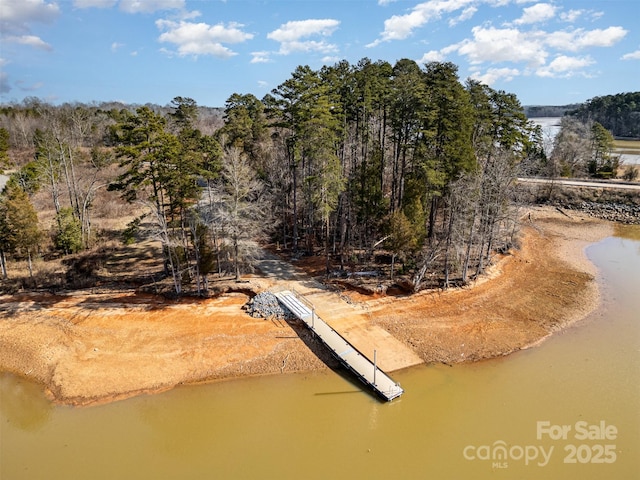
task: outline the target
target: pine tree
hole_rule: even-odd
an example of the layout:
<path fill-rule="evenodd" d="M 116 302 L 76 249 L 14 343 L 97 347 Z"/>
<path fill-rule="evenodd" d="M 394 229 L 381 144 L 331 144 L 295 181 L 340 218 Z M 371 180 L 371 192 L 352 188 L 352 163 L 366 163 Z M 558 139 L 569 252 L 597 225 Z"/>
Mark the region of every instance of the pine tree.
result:
<path fill-rule="evenodd" d="M 73 214 L 73 210 L 69 207 L 62 207 L 56 218 L 56 226 L 54 229 L 54 243 L 57 249 L 61 251 L 66 255 L 79 252 L 82 248 L 82 231 L 80 222 Z"/>
<path fill-rule="evenodd" d="M 7 278 L 6 265 L 6 254 L 11 254 L 18 258 L 27 258 L 30 276 L 33 277 L 32 264 L 32 257 L 38 250 L 42 235 L 38 225 L 38 219 L 37 214 L 26 192 L 11 180 L 7 185 L 0 198 L 0 260 L 3 278 Z"/>

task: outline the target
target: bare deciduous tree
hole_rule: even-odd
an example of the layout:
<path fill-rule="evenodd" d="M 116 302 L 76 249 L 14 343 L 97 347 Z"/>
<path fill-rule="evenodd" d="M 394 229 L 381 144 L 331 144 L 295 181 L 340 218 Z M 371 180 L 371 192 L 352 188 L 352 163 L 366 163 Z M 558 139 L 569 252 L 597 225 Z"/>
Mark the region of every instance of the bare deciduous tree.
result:
<path fill-rule="evenodd" d="M 237 147 L 227 147 L 223 153 L 221 177 L 210 194 L 211 203 L 210 208 L 212 213 L 209 228 L 216 231 L 216 237 L 230 245 L 234 275 L 236 280 L 240 279 L 242 265 L 250 265 L 255 257 L 258 250 L 258 241 L 270 227 L 270 201 L 267 197 L 263 183 L 257 177 L 246 158 Z"/>

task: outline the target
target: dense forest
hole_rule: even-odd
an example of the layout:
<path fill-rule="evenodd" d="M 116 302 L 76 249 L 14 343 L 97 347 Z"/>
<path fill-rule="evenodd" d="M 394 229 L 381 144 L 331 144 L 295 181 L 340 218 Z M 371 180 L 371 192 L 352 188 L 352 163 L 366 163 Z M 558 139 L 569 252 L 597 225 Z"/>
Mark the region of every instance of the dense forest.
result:
<path fill-rule="evenodd" d="M 540 106 L 536 105 L 524 106 L 525 115 L 529 118 L 552 117 L 561 117 L 565 115 L 569 112 L 575 110 L 581 106 L 581 104 L 568 104 L 570 105 L 554 106 L 548 105 Z"/>
<path fill-rule="evenodd" d="M 577 108 L 568 112 L 568 114 L 584 123 L 593 122 L 599 123 L 615 137 L 634 138 L 640 138 L 640 92 L 630 92 L 592 98 Z"/>
<path fill-rule="evenodd" d="M 374 272 L 415 291 L 425 287 L 463 284 L 483 272 L 497 252 L 504 252 L 517 243 L 518 215 L 514 189 L 517 173 L 545 164 L 540 131 L 528 121 L 516 96 L 471 80 L 461 83 L 455 64 L 435 62 L 422 66 L 403 58 L 395 64 L 364 59 L 353 66 L 345 61 L 316 70 L 300 65 L 286 81 L 260 100 L 252 94 L 234 94 L 227 100 L 222 117 L 187 97 L 176 97 L 167 107 L 108 104 L 54 106 L 35 99 L 1 107 L 0 118 L 2 153 L 10 177 L 0 199 L 0 256 L 3 278 L 8 278 L 9 261 L 24 261 L 33 276 L 33 261 L 95 252 L 109 237 L 133 244 L 152 239 L 158 243 L 165 274 L 175 292 L 206 292 L 210 278 L 230 275 L 239 279 L 263 246 L 270 243 L 295 256 L 312 255 L 322 258 L 328 275 L 345 275 L 359 271 Z M 70 260 L 69 271 L 80 266 Z"/>

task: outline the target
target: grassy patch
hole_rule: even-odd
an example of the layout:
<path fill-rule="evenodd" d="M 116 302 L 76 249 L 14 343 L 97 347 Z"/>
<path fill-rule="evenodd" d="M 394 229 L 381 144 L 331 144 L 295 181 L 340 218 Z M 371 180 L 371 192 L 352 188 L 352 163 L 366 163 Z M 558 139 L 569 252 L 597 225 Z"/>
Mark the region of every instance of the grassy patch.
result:
<path fill-rule="evenodd" d="M 640 140 L 614 140 L 614 149 L 616 153 L 631 154 L 640 154 Z"/>

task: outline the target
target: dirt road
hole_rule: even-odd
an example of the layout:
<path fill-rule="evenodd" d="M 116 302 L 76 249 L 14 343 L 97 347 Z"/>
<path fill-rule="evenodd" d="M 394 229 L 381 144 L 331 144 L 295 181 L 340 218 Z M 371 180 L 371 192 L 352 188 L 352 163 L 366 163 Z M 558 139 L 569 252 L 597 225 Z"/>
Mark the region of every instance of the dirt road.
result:
<path fill-rule="evenodd" d="M 535 178 L 518 178 L 518 181 L 523 183 L 542 184 L 549 184 L 553 183 L 564 186 L 573 187 L 599 188 L 608 189 L 618 189 L 625 190 L 640 191 L 640 183 L 632 183 L 620 181 L 600 181 L 572 179 L 557 179 Z"/>

